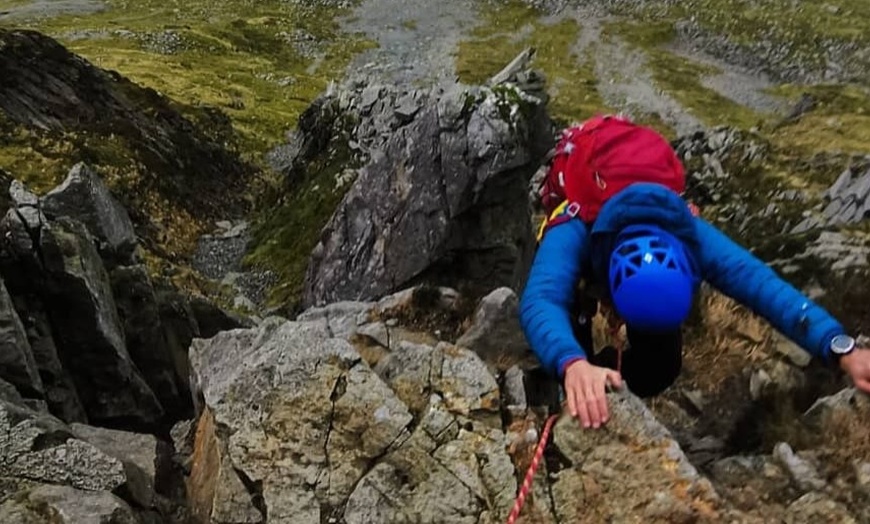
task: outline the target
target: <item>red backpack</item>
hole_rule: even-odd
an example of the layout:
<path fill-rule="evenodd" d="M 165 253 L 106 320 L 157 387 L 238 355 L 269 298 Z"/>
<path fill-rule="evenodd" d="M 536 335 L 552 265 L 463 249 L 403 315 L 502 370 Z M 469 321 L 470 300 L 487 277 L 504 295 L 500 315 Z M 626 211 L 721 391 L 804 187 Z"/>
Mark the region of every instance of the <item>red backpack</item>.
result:
<path fill-rule="evenodd" d="M 685 175 L 683 165 L 666 139 L 653 129 L 636 124 L 625 118 L 613 116 L 598 116 L 564 130 L 556 146 L 547 174 L 538 191 L 540 199 L 551 225 L 577 216 L 588 224 L 594 221 L 604 203 L 614 195 L 631 184 L 638 182 L 658 183 L 681 195 L 685 189 Z M 562 203 L 566 203 L 565 212 L 560 214 L 563 220 L 550 216 Z"/>

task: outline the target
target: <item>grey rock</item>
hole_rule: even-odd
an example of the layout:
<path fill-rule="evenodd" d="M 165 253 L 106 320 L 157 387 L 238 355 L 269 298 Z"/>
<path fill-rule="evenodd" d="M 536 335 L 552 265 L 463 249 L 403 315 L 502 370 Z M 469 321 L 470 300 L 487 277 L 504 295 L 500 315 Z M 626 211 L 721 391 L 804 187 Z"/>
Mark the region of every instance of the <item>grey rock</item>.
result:
<path fill-rule="evenodd" d="M 152 435 L 140 434 L 94 427 L 81 424 L 72 424 L 70 428 L 75 437 L 92 445 L 107 455 L 120 461 L 124 465 L 125 485 L 131 501 L 144 508 L 153 508 L 157 505 L 155 487 L 158 479 L 165 479 L 169 472 L 171 458 L 167 444 L 161 442 Z"/>
<path fill-rule="evenodd" d="M 8 249 L 10 254 L 20 258 L 26 258 L 33 262 L 34 266 L 38 266 L 37 260 L 33 253 L 34 243 L 29 231 L 18 211 L 14 209 L 9 209 L 0 223 L 0 231 L 2 231 L 2 237 L 4 246 Z"/>
<path fill-rule="evenodd" d="M 783 516 L 783 522 L 787 524 L 808 524 L 820 522 L 836 522 L 842 524 L 853 524 L 857 522 L 843 505 L 832 500 L 828 496 L 815 492 L 810 492 L 800 498 L 789 505 L 786 512 Z"/>
<path fill-rule="evenodd" d="M 428 345 L 403 342 L 399 344 L 397 348 L 379 361 L 374 370 L 377 374 L 395 393 L 398 398 L 414 413 L 418 413 L 430 403 L 429 393 L 433 388 L 433 381 L 434 369 L 440 361 L 441 353 Z"/>
<path fill-rule="evenodd" d="M 367 461 L 379 456 L 402 435 L 412 418 L 407 409 L 361 359 L 347 342 L 331 337 L 322 322 L 265 322 L 256 330 L 221 333 L 209 340 L 196 340 L 191 349 L 191 362 L 194 376 L 208 407 L 213 410 L 216 422 L 226 430 L 226 441 L 234 468 L 253 481 L 262 483 L 262 491 L 270 518 L 278 522 L 320 522 L 321 504 L 337 505 L 346 499 L 366 470 Z M 259 452 L 280 443 L 277 456 L 269 456 Z"/>
<path fill-rule="evenodd" d="M 504 384 L 502 394 L 505 402 L 509 407 L 513 407 L 521 411 L 527 409 L 527 399 L 525 385 L 525 375 L 522 369 L 518 366 L 513 366 L 504 373 Z"/>
<path fill-rule="evenodd" d="M 17 180 L 13 180 L 10 185 L 9 190 L 10 197 L 13 203 L 18 207 L 25 207 L 23 206 L 36 207 L 39 205 L 39 201 L 38 197 L 28 190 L 23 183 Z"/>
<path fill-rule="evenodd" d="M 797 486 L 805 492 L 816 491 L 822 491 L 827 485 L 813 465 L 795 454 L 791 447 L 786 442 L 780 442 L 774 448 L 773 455 L 790 475 Z"/>
<path fill-rule="evenodd" d="M 444 398 L 445 404 L 450 411 L 469 417 L 479 417 L 495 425 L 500 426 L 500 420 L 497 420 L 500 406 L 500 392 L 495 378 L 482 360 L 475 354 L 463 348 L 441 342 L 436 349 L 442 356 L 436 358 L 436 362 L 440 361 L 440 366 L 435 366 L 437 381 L 433 381 L 436 388 Z"/>
<path fill-rule="evenodd" d="M 22 319 L 33 355 L 45 390 L 45 399 L 49 406 L 51 413 L 68 423 L 73 422 L 87 422 L 87 416 L 73 382 L 62 363 L 53 337 L 52 328 L 46 309 L 40 299 L 32 294 L 26 293 L 15 300 L 19 303 L 18 309 L 28 312 Z"/>
<path fill-rule="evenodd" d="M 101 253 L 114 260 L 129 261 L 137 244 L 136 235 L 130 218 L 123 206 L 115 199 L 99 175 L 91 168 L 82 162 L 72 168 L 63 184 L 52 190 L 42 198 L 42 209 L 50 218 L 71 217 L 85 224 L 90 232 L 100 241 Z"/>
<path fill-rule="evenodd" d="M 20 392 L 29 397 L 42 397 L 44 390 L 24 327 L 15 309 L 11 298 L 2 279 L 0 279 L 0 377 L 17 387 Z"/>
<path fill-rule="evenodd" d="M 217 305 L 212 301 L 205 298 L 196 296 L 184 297 L 179 296 L 178 300 L 189 302 L 189 309 L 194 317 L 198 330 L 199 336 L 203 338 L 210 338 L 222 331 L 251 327 L 255 324 L 251 319 L 225 310 Z M 184 349 L 186 354 L 187 345 Z"/>
<path fill-rule="evenodd" d="M 45 522 L 56 524 L 140 524 L 140 521 L 128 504 L 118 497 L 107 491 L 87 491 L 65 486 L 43 485 L 24 491 L 0 504 L 0 521 L 9 524 L 33 524 Z"/>
<path fill-rule="evenodd" d="M 47 221 L 47 218 L 42 214 L 40 210 L 34 207 L 21 207 L 16 210 L 24 225 L 31 235 L 35 235 Z"/>
<path fill-rule="evenodd" d="M 114 268 L 110 274 L 114 300 L 124 329 L 124 336 L 130 357 L 150 388 L 173 419 L 191 415 L 190 396 L 177 374 L 181 370 L 177 368 L 176 361 L 186 358 L 186 354 L 174 355 L 166 339 L 166 328 L 162 324 L 156 295 L 146 268 L 142 266 L 128 266 Z"/>
<path fill-rule="evenodd" d="M 499 423 L 492 426 L 480 410 L 498 417 L 497 386 L 482 361 L 470 351 L 445 344 L 436 347 L 402 343 L 371 370 L 349 343 L 330 332 L 324 309 L 308 312 L 309 320 L 292 322 L 267 318 L 257 329 L 221 333 L 209 340 L 195 340 L 190 352 L 195 382 L 205 401 L 206 410 L 200 419 L 194 454 L 212 456 L 217 467 L 206 473 L 208 458 L 194 463 L 189 486 L 198 514 L 214 518 L 214 507 L 227 507 L 233 515 L 243 514 L 250 505 L 250 493 L 224 494 L 208 485 L 221 485 L 223 476 L 237 473 L 247 486 L 257 485 L 271 522 L 320 522 L 343 518 L 345 522 L 480 522 L 486 513 L 501 521 L 507 515 L 516 492 L 516 480 Z M 207 431 L 212 413 L 217 431 Z M 342 509 L 344 513 L 326 514 L 324 508 Z"/>
<path fill-rule="evenodd" d="M 812 359 L 812 355 L 805 351 L 794 343 L 781 335 L 777 335 L 775 345 L 776 351 L 787 358 L 790 362 L 799 367 L 804 368 L 808 366 Z"/>
<path fill-rule="evenodd" d="M 127 351 L 121 325 L 108 276 L 89 234 L 81 224 L 65 217 L 53 222 L 50 228 L 44 228 L 40 240 L 40 250 L 48 279 L 45 300 L 61 360 L 74 381 L 78 393 L 92 422 L 118 419 L 133 420 L 146 424 L 156 422 L 163 414 L 160 404 L 132 361 Z"/>
<path fill-rule="evenodd" d="M 457 340 L 456 344 L 471 349 L 486 361 L 495 364 L 504 369 L 506 363 L 513 363 L 527 357 L 531 352 L 519 322 L 518 310 L 519 300 L 515 292 L 509 288 L 503 287 L 495 290 L 481 300 L 469 329 Z"/>
<path fill-rule="evenodd" d="M 331 335 L 338 338 L 348 339 L 370 320 L 370 315 L 374 308 L 376 303 L 348 301 L 333 303 L 323 307 L 316 307 L 310 308 L 299 315 L 296 320 L 308 322 L 315 321 L 324 322 Z"/>
<path fill-rule="evenodd" d="M 0 400 L 4 401 L 9 404 L 20 407 L 25 407 L 25 402 L 16 388 L 11 384 L 0 378 Z"/>
<path fill-rule="evenodd" d="M 823 431 L 832 416 L 848 417 L 858 420 L 865 420 L 870 413 L 870 396 L 859 391 L 855 388 L 846 388 L 836 394 L 819 399 L 803 414 L 803 421 L 810 426 Z"/>
<path fill-rule="evenodd" d="M 69 430 L 58 420 L 48 415 L 35 413 L 4 403 L 0 403 L 0 476 L 18 478 L 41 482 L 62 484 L 85 490 L 113 490 L 123 485 L 127 481 L 120 461 L 103 453 L 94 446 L 73 438 Z"/>
<path fill-rule="evenodd" d="M 190 419 L 177 422 L 170 430 L 170 435 L 173 442 L 173 447 L 175 452 L 174 459 L 179 464 L 189 473 L 189 462 L 193 452 L 196 427 L 195 420 Z"/>
<path fill-rule="evenodd" d="M 452 285 L 458 282 L 474 282 L 487 291 L 500 286 L 518 286 L 524 277 L 533 244 L 525 200 L 526 186 L 547 148 L 538 145 L 538 136 L 550 136 L 540 102 L 517 91 L 455 90 L 439 95 L 435 92 L 400 95 L 393 90 L 383 97 L 387 117 L 376 108 L 358 126 L 353 139 L 371 154 L 323 232 L 321 241 L 313 252 L 306 277 L 305 306 L 320 305 L 341 300 L 371 300 L 407 286 L 412 280 Z M 411 96 L 420 107 L 409 122 L 393 130 L 392 109 L 399 100 L 410 105 Z M 378 138 L 367 142 L 360 135 L 369 128 Z M 517 110 L 520 105 L 530 111 Z M 470 110 L 462 110 L 470 102 Z"/>
<path fill-rule="evenodd" d="M 358 334 L 369 338 L 385 348 L 391 349 L 391 343 L 389 330 L 383 322 L 376 322 L 362 326 L 357 332 Z"/>

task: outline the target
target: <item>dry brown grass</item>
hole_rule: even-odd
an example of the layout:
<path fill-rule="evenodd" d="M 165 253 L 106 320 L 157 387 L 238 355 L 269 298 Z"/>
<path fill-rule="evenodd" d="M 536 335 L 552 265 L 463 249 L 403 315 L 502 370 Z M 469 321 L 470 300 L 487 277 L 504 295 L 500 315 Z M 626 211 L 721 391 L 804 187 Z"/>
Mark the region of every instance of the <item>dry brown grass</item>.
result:
<path fill-rule="evenodd" d="M 820 445 L 825 457 L 825 468 L 830 474 L 842 475 L 853 470 L 852 466 L 854 462 L 870 462 L 870 422 L 854 413 L 840 412 L 834 412 L 828 421 L 827 428 L 823 432 L 816 434 L 820 441 Z"/>
<path fill-rule="evenodd" d="M 748 363 L 763 360 L 769 356 L 769 350 L 773 345 L 775 330 L 763 319 L 731 299 L 713 290 L 704 289 L 699 298 L 699 323 L 687 330 L 685 339 L 684 364 L 688 375 L 692 377 L 693 386 L 706 391 L 716 390 L 726 379 L 739 373 Z"/>

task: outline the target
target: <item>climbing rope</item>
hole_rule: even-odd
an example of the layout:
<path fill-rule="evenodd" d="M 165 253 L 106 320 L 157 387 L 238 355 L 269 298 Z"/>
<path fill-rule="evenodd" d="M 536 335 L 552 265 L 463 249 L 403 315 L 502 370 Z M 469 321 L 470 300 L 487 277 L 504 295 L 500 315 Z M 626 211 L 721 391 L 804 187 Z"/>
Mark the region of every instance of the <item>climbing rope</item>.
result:
<path fill-rule="evenodd" d="M 546 422 L 541 436 L 539 440 L 532 460 L 528 468 L 520 490 L 506 524 L 514 524 L 518 518 L 527 497 L 532 488 L 534 477 L 543 457 L 544 451 L 554 424 L 561 414 L 554 414 L 549 417 Z"/>
<path fill-rule="evenodd" d="M 518 519 L 527 497 L 532 487 L 535 475 L 539 467 L 554 424 L 563 415 L 559 413 L 550 416 L 545 423 L 541 436 L 537 444 L 533 458 L 527 470 L 521 487 L 510 514 L 507 520 L 507 524 L 515 524 Z M 624 344 L 619 343 L 616 345 L 617 351 L 617 372 L 621 373 Z M 618 328 L 611 330 L 611 336 L 617 336 Z"/>

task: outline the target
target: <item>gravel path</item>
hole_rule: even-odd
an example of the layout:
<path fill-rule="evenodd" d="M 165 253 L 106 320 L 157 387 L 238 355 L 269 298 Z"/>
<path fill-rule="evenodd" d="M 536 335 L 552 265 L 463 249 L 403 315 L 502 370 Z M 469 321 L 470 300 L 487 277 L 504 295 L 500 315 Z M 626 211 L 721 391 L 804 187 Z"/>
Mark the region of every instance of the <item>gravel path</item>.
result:
<path fill-rule="evenodd" d="M 346 71 L 350 80 L 362 80 L 374 77 L 381 81 L 399 84 L 434 85 L 455 80 L 454 56 L 457 45 L 477 23 L 477 2 L 470 0 L 364 0 L 354 9 L 352 14 L 341 22 L 344 30 L 363 33 L 366 37 L 378 42 L 379 47 L 365 52 L 355 59 Z"/>
<path fill-rule="evenodd" d="M 616 35 L 602 36 L 602 27 L 609 19 L 601 16 L 592 8 L 583 7 L 563 12 L 564 16 L 572 16 L 580 26 L 581 31 L 573 50 L 579 57 L 594 56 L 595 72 L 598 91 L 607 104 L 631 116 L 642 114 L 657 114 L 666 123 L 674 128 L 678 134 L 687 134 L 703 128 L 701 122 L 693 116 L 675 99 L 656 87 L 644 53 L 631 47 Z"/>

